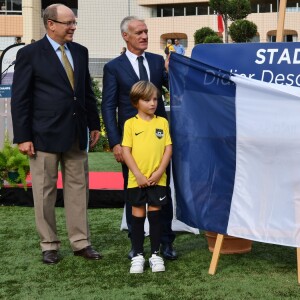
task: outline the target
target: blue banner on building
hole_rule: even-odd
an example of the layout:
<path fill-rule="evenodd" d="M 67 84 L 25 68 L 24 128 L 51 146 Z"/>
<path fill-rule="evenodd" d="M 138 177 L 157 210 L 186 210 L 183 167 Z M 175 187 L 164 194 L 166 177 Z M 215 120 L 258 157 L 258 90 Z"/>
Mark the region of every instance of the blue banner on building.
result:
<path fill-rule="evenodd" d="M 11 85 L 0 85 L 0 98 L 11 98 Z"/>
<path fill-rule="evenodd" d="M 214 67 L 251 78 L 271 83 L 291 85 L 300 87 L 300 42 L 295 42 L 293 43 L 252 43 L 230 44 L 204 44 L 196 45 L 192 52 L 192 58 Z"/>

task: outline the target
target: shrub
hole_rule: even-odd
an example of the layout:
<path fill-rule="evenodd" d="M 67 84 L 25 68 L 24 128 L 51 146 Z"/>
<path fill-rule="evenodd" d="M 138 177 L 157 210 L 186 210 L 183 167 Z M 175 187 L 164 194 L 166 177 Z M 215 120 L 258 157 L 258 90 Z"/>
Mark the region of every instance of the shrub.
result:
<path fill-rule="evenodd" d="M 208 36 L 205 38 L 203 43 L 223 43 L 223 41 L 219 36 L 215 35 L 212 35 Z"/>
<path fill-rule="evenodd" d="M 195 45 L 197 44 L 204 43 L 205 38 L 209 36 L 218 36 L 216 32 L 212 29 L 209 27 L 202 27 L 202 28 L 197 30 L 194 34 L 194 37 Z"/>
<path fill-rule="evenodd" d="M 29 158 L 25 155 L 20 152 L 17 146 L 12 144 L 9 139 L 7 134 L 6 134 L 3 148 L 0 155 L 0 165 L 1 163 L 0 171 L 2 180 L 7 180 L 10 184 L 14 185 L 17 183 L 22 183 L 25 190 L 27 189 L 27 185 L 26 178 L 28 174 L 30 169 L 29 164 Z M 13 176 L 10 175 L 13 173 Z"/>
<path fill-rule="evenodd" d="M 110 151 L 107 135 L 107 133 L 103 120 L 102 116 L 100 116 L 100 121 L 101 133 L 100 131 L 101 136 L 94 148 L 90 148 L 89 151 L 92 152 L 97 152 Z M 96 98 L 97 102 L 97 107 L 100 114 L 101 109 L 102 95 L 102 93 L 99 87 L 97 80 L 96 81 L 93 77 L 92 80 L 92 88 Z"/>
<path fill-rule="evenodd" d="M 229 26 L 229 33 L 233 41 L 237 43 L 248 42 L 255 36 L 257 32 L 257 28 L 256 24 L 250 21 L 246 20 L 238 20 L 234 22 Z"/>

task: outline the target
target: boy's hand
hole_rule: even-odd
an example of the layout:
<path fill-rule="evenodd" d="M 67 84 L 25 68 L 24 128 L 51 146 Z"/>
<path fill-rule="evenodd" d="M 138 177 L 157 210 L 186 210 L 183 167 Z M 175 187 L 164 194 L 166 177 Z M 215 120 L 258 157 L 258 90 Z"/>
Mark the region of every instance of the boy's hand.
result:
<path fill-rule="evenodd" d="M 138 184 L 139 188 L 143 188 L 148 186 L 150 185 L 146 177 L 142 174 L 136 176 L 136 180 Z"/>
<path fill-rule="evenodd" d="M 150 185 L 155 185 L 159 183 L 157 182 L 159 182 L 161 178 L 163 173 L 161 173 L 161 172 L 157 170 L 153 172 L 149 178 L 148 181 Z"/>

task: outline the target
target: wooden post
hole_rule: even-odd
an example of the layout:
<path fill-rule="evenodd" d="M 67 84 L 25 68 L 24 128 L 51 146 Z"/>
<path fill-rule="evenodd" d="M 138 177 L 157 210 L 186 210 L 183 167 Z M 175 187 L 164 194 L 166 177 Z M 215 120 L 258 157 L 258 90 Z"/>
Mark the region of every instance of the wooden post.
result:
<path fill-rule="evenodd" d="M 222 246 L 224 238 L 224 235 L 220 234 L 217 235 L 216 243 L 214 249 L 210 266 L 208 274 L 209 273 L 210 275 L 214 275 L 216 272 L 217 267 L 219 258 L 220 257 L 220 253 Z"/>
<path fill-rule="evenodd" d="M 300 248 L 297 248 L 297 270 L 298 284 L 300 284 Z"/>
<path fill-rule="evenodd" d="M 277 27 L 276 42 L 283 42 L 284 30 L 285 14 L 286 10 L 286 6 L 287 0 L 280 0 L 279 13 Z"/>

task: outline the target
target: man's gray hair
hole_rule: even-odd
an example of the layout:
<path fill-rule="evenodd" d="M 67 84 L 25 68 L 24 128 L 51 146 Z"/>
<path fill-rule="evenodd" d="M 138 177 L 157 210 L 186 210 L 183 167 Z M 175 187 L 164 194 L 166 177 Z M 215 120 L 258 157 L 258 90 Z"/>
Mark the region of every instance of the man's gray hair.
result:
<path fill-rule="evenodd" d="M 170 39 L 168 39 L 167 42 L 168 44 L 172 44 L 172 40 Z"/>
<path fill-rule="evenodd" d="M 132 16 L 128 16 L 124 18 L 121 22 L 120 26 L 121 34 L 124 32 L 128 32 L 128 27 L 129 23 L 136 20 L 137 21 L 145 22 L 144 19 L 138 18 L 140 17 Z"/>

